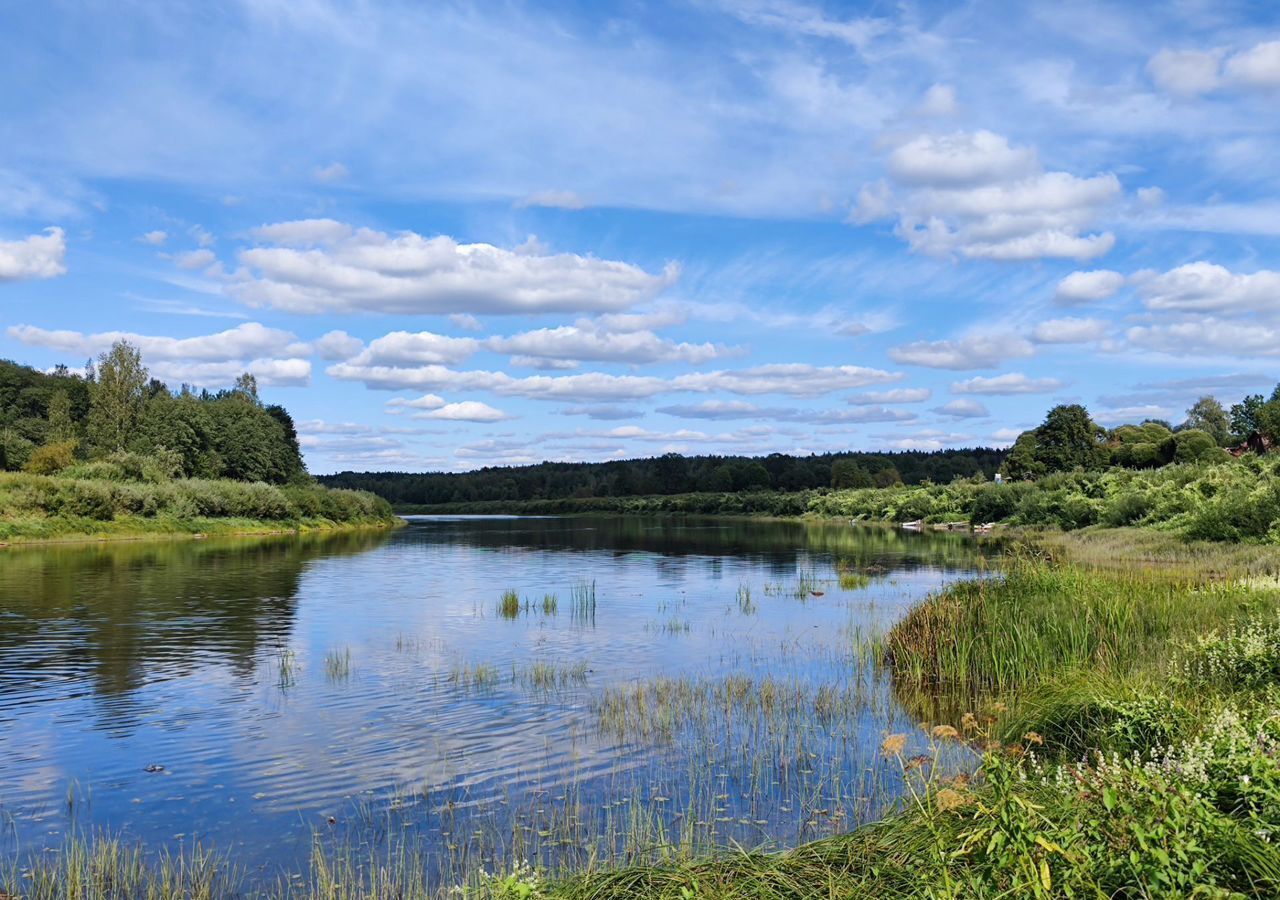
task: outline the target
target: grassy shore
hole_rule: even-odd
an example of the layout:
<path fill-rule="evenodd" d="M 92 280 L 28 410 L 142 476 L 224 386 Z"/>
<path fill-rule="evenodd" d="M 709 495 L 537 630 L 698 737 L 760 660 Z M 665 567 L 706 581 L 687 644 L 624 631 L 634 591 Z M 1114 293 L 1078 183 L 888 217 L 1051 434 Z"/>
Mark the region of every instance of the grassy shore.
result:
<path fill-rule="evenodd" d="M 907 756 L 907 734 L 884 734 L 881 753 L 901 767 L 908 790 L 899 809 L 878 823 L 774 855 L 734 848 L 708 857 L 672 845 L 647 848 L 643 865 L 601 860 L 582 873 L 541 873 L 522 867 L 473 876 L 466 885 L 430 885 L 422 859 L 409 852 L 318 852 L 307 875 L 266 889 L 263 896 L 337 900 L 419 900 L 446 896 L 580 900 L 735 898 L 1275 897 L 1280 891 L 1280 556 L 1266 548 L 1183 542 L 1147 531 L 1129 529 L 1050 537 L 1012 553 L 1002 579 L 960 584 L 923 601 L 888 634 L 880 648 L 900 698 L 917 713 L 937 755 L 963 745 L 978 759 L 973 771 L 945 776 L 926 756 Z M 31 898 L 236 896 L 244 884 L 225 860 L 197 853 L 146 864 L 133 847 L 105 840 L 71 843 L 63 853 L 47 855 L 12 882 Z M 735 708 L 711 696 L 711 707 Z"/>
<path fill-rule="evenodd" d="M 281 486 L 220 480 L 181 479 L 152 482 L 44 476 L 21 473 L 0 473 L 0 543 L 169 537 L 199 534 L 254 534 L 392 525 L 396 520 L 386 502 L 368 493 L 330 489 L 308 484 Z"/>

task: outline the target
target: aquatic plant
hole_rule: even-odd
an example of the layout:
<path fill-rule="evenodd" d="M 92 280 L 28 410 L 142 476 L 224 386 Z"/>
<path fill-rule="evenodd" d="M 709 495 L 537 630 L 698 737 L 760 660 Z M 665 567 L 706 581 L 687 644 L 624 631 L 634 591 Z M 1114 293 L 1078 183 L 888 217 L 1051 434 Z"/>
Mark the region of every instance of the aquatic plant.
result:
<path fill-rule="evenodd" d="M 522 607 L 521 599 L 518 593 L 512 589 L 508 589 L 503 594 L 499 602 L 498 609 L 499 614 L 505 618 L 512 619 L 518 617 L 521 611 Z"/>

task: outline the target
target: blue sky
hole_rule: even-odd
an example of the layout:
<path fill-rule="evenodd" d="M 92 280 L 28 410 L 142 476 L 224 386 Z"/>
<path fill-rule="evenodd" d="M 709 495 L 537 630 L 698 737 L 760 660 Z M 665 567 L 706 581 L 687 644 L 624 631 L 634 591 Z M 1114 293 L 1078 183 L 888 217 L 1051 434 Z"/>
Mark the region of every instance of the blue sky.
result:
<path fill-rule="evenodd" d="M 0 7 L 0 355 L 42 367 L 81 363 L 128 334 L 158 377 L 217 388 L 253 370 L 267 399 L 295 412 L 310 469 L 459 469 L 551 459 L 594 460 L 668 452 L 760 453 L 1006 444 L 1055 402 L 1083 402 L 1105 424 L 1156 416 L 1175 420 L 1204 392 L 1231 403 L 1280 379 L 1280 11 L 1271 3 L 818 4 L 778 0 L 582 3 L 99 2 L 49 2 Z"/>

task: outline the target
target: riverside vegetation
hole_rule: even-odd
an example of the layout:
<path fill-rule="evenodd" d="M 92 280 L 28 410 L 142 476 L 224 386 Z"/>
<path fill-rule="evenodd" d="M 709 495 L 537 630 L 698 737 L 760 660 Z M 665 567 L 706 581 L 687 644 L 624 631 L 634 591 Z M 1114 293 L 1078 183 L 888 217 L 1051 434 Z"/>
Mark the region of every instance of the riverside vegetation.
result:
<path fill-rule="evenodd" d="M 243 374 L 232 391 L 198 393 L 185 386 L 176 393 L 149 376 L 136 349 L 121 341 L 79 375 L 61 367 L 50 373 L 0 361 L 0 542 L 65 538 L 288 530 L 356 525 L 386 525 L 393 521 L 388 503 L 368 493 L 323 488 L 306 474 L 291 416 L 281 407 L 260 403 L 253 375 Z"/>

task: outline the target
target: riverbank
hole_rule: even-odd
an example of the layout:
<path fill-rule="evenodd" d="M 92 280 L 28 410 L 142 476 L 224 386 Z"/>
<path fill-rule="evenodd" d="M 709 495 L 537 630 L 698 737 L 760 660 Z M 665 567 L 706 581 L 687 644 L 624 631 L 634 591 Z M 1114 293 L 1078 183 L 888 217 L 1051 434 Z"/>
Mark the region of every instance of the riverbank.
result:
<path fill-rule="evenodd" d="M 699 493 L 643 496 L 539 499 L 396 507 L 401 514 L 491 514 L 558 515 L 600 512 L 628 515 L 665 514 L 801 517 L 887 522 L 996 524 L 1072 531 L 1092 527 L 1108 529 L 1134 526 L 1172 533 L 1187 539 L 1240 543 L 1280 543 L 1280 454 L 1263 457 L 1249 455 L 1237 460 L 1189 463 L 1144 470 L 1118 468 L 1060 473 L 1032 481 L 997 484 L 983 478 L 961 479 L 945 484 L 898 485 L 882 488 L 780 492 Z"/>
<path fill-rule="evenodd" d="M 264 534 L 394 526 L 398 521 L 385 501 L 370 494 L 305 484 L 281 486 L 220 480 L 179 479 L 159 482 L 117 481 L 0 472 L 0 544 L 8 545 L 73 541 L 131 540 L 241 534 Z"/>
<path fill-rule="evenodd" d="M 673 834 L 668 845 L 645 849 L 643 866 L 603 858 L 589 873 L 548 876 L 504 862 L 499 875 L 479 876 L 462 892 L 427 883 L 425 863 L 409 850 L 379 851 L 375 859 L 354 848 L 318 851 L 308 872 L 252 894 L 227 859 L 197 854 L 152 863 L 128 844 L 103 839 L 46 856 L 20 880 L 0 884 L 32 898 L 70 898 L 66 885 L 112 883 L 103 896 L 156 895 L 422 900 L 451 894 L 475 898 L 714 898 L 1092 896 L 1275 896 L 1280 886 L 1280 860 L 1272 837 L 1280 826 L 1280 556 L 1267 547 L 1184 542 L 1151 530 L 1124 529 L 1043 536 L 1012 551 L 1003 580 L 961 583 L 920 603 L 886 636 L 880 648 L 894 677 L 894 691 L 928 731 L 933 754 L 908 755 L 906 734 L 884 734 L 881 752 L 907 780 L 902 809 L 878 823 L 775 855 L 736 849 L 710 859 L 686 852 Z M 977 759 L 972 773 L 950 776 L 934 767 L 939 756 L 962 745 Z"/>

